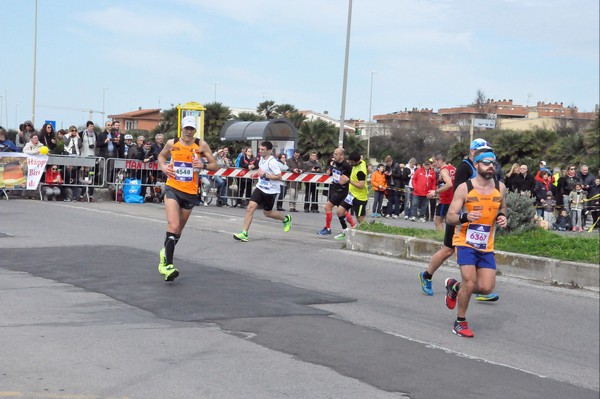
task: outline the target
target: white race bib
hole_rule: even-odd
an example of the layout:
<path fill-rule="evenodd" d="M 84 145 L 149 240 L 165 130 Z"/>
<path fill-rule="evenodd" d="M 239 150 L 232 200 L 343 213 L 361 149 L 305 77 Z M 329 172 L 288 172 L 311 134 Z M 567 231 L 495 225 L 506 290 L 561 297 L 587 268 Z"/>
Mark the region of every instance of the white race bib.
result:
<path fill-rule="evenodd" d="M 342 174 L 340 170 L 334 169 L 333 168 L 332 173 L 333 182 L 339 184 L 340 178 Z"/>
<path fill-rule="evenodd" d="M 271 182 L 269 179 L 262 177 L 260 177 L 257 184 L 257 187 L 263 190 L 269 191 L 273 187 Z"/>
<path fill-rule="evenodd" d="M 354 198 L 349 192 L 347 196 L 344 200 L 347 204 L 351 205 L 353 204 L 353 200 Z"/>
<path fill-rule="evenodd" d="M 189 182 L 193 180 L 193 167 L 191 162 L 186 162 L 174 161 L 173 165 L 175 174 L 175 180 L 183 182 Z"/>
<path fill-rule="evenodd" d="M 469 224 L 467 229 L 466 238 L 466 243 L 472 246 L 477 249 L 482 250 L 486 250 L 490 238 L 490 234 L 491 226 L 487 225 L 477 224 Z"/>

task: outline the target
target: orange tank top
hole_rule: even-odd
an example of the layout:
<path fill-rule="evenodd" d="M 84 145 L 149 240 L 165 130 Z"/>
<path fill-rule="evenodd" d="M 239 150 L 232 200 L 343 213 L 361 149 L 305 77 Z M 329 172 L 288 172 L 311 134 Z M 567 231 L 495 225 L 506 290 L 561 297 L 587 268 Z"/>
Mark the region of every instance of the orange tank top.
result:
<path fill-rule="evenodd" d="M 489 252 L 493 251 L 494 247 L 495 221 L 502 201 L 502 194 L 499 188 L 499 182 L 495 180 L 495 187 L 492 193 L 488 195 L 483 195 L 477 192 L 472 183 L 472 179 L 467 181 L 467 199 L 463 207 L 463 212 L 471 212 L 477 210 L 482 211 L 482 218 L 474 222 L 466 223 L 456 226 L 453 241 L 453 246 L 465 246 L 473 248 L 483 252 Z"/>
<path fill-rule="evenodd" d="M 199 156 L 200 150 L 198 138 L 191 145 L 187 146 L 179 139 L 175 139 L 173 146 L 171 149 L 171 161 L 175 174 L 175 178 L 169 177 L 166 182 L 167 185 L 180 191 L 194 195 L 198 194 L 198 186 L 199 176 L 193 169 L 192 162 L 195 156 Z"/>

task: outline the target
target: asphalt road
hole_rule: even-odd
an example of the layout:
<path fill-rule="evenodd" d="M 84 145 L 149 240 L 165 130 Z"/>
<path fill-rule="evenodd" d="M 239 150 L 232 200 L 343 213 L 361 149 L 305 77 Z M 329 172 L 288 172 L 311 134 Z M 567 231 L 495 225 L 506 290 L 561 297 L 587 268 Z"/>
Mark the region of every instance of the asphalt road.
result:
<path fill-rule="evenodd" d="M 422 398 L 599 398 L 599 293 L 554 287 L 501 277 L 496 280 L 500 301 L 493 304 L 471 303 L 468 317 L 475 339 L 459 338 L 450 332 L 455 314 L 444 306 L 443 280 L 459 274 L 457 268 L 441 268 L 434 278 L 435 297 L 421 295 L 417 275 L 425 264 L 346 251 L 340 242 L 315 235 L 324 222 L 324 214 L 295 213 L 292 231 L 283 234 L 281 223 L 269 220 L 257 212 L 248 243 L 234 241 L 231 234 L 241 229 L 243 209 L 196 208 L 176 249 L 175 262 L 182 275 L 173 283 L 165 283 L 156 270 L 157 254 L 164 240 L 165 222 L 161 204 L 69 203 L 12 200 L 0 202 L 0 398 Z"/>

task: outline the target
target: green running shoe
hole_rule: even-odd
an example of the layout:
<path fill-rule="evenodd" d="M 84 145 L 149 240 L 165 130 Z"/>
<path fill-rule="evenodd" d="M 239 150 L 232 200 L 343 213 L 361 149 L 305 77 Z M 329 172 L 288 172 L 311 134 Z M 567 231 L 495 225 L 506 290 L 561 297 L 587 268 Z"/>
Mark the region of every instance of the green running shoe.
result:
<path fill-rule="evenodd" d="M 233 238 L 240 241 L 244 242 L 248 242 L 249 239 L 248 236 L 247 232 L 242 231 L 242 232 L 235 234 L 233 234 Z"/>
<path fill-rule="evenodd" d="M 337 240 L 345 240 L 346 236 L 345 232 L 341 232 L 341 233 L 335 236 L 334 239 Z"/>
<path fill-rule="evenodd" d="M 286 215 L 283 221 L 284 231 L 284 232 L 288 232 L 291 228 L 292 222 L 292 216 L 288 214 L 289 215 Z"/>
<path fill-rule="evenodd" d="M 159 255 L 159 260 L 158 269 L 159 273 L 164 275 L 166 272 L 166 260 L 165 249 L 164 247 L 160 250 Z"/>
<path fill-rule="evenodd" d="M 172 264 L 170 265 L 165 266 L 165 274 L 164 272 L 165 277 L 165 281 L 171 282 L 172 281 L 176 278 L 178 277 L 179 273 L 178 269 L 176 269 Z"/>

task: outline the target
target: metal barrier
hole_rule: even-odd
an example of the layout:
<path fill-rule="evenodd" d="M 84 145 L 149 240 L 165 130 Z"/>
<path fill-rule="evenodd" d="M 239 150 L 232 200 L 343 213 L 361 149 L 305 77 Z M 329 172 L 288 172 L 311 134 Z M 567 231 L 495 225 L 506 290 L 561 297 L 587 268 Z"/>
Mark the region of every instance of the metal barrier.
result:
<path fill-rule="evenodd" d="M 250 191 L 256 188 L 254 183 L 257 179 L 250 177 L 250 170 L 239 168 L 221 168 L 215 172 L 202 170 L 200 174 L 202 183 L 199 188 L 199 194 L 202 202 L 206 205 L 212 202 L 212 198 L 217 198 L 217 205 L 228 205 L 235 206 L 250 198 Z M 108 158 L 106 162 L 106 181 L 109 186 L 113 186 L 115 190 L 115 201 L 122 201 L 119 192 L 123 187 L 127 178 L 139 180 L 143 190 L 142 195 L 149 201 L 162 202 L 163 189 L 166 182 L 166 176 L 159 170 L 157 161 L 145 163 L 141 161 L 130 159 Z M 286 203 L 294 202 L 290 198 L 294 193 L 290 191 L 296 186 L 297 193 L 303 185 L 316 184 L 317 200 L 313 202 L 309 200 L 308 205 L 323 205 L 327 199 L 326 193 L 332 180 L 331 176 L 314 173 L 304 173 L 300 174 L 285 172 L 281 175 L 287 189 L 286 197 L 282 201 Z M 223 180 L 225 196 L 219 194 L 220 188 L 217 177 Z M 298 195 L 298 199 L 294 201 L 302 206 L 306 205 L 303 196 Z"/>
<path fill-rule="evenodd" d="M 81 190 L 89 203 L 94 188 L 99 188 L 105 186 L 105 159 L 101 157 L 83 157 L 68 155 L 48 155 L 47 167 L 53 165 L 57 166 L 63 179 L 63 183 L 55 185 L 61 188 L 69 189 L 73 191 L 73 196 L 77 196 L 75 193 Z M 43 200 L 43 187 L 50 185 L 41 180 L 38 188 L 40 200 Z"/>

